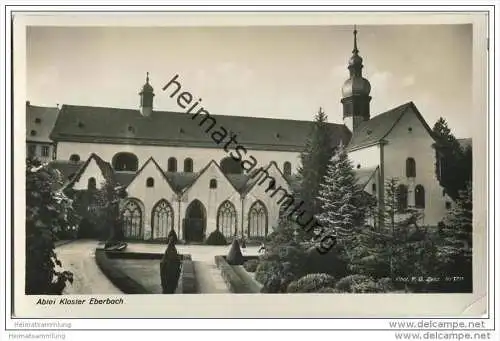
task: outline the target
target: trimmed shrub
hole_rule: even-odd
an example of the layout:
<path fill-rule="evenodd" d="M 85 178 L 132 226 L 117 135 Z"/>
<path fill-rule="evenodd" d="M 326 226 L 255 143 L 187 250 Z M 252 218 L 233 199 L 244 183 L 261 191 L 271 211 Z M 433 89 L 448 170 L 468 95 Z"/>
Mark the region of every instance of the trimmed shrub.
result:
<path fill-rule="evenodd" d="M 178 243 L 178 237 L 174 229 L 171 229 L 168 234 L 167 237 L 167 243 L 172 239 L 173 239 L 173 243 L 176 244 Z"/>
<path fill-rule="evenodd" d="M 244 262 L 244 258 L 241 251 L 239 243 L 235 238 L 232 243 L 230 250 L 226 259 L 227 263 L 230 265 L 242 265 Z"/>
<path fill-rule="evenodd" d="M 181 269 L 181 258 L 176 249 L 174 239 L 169 239 L 169 243 L 166 250 L 164 255 L 160 264 L 160 272 L 162 289 L 164 294 L 171 294 L 175 293 L 178 283 L 180 275 Z"/>
<path fill-rule="evenodd" d="M 243 264 L 243 266 L 247 272 L 255 272 L 259 264 L 259 260 L 257 259 L 252 259 L 247 261 Z"/>
<path fill-rule="evenodd" d="M 211 233 L 210 234 L 207 239 L 206 242 L 207 245 L 226 245 L 228 244 L 226 239 L 222 233 L 218 230 L 216 230 Z"/>
<path fill-rule="evenodd" d="M 335 287 L 335 280 L 333 276 L 326 274 L 320 273 L 315 274 L 309 274 L 300 278 L 300 279 L 291 283 L 288 287 L 287 292 L 291 293 L 295 292 L 306 293 L 318 292 L 318 290 L 328 287 L 333 288 Z"/>
<path fill-rule="evenodd" d="M 356 293 L 371 293 L 384 292 L 382 288 L 370 277 L 363 275 L 351 275 L 343 278 L 338 281 L 335 288 L 341 292 Z"/>
<path fill-rule="evenodd" d="M 273 246 L 262 258 L 257 268 L 255 278 L 263 285 L 262 292 L 271 293 L 286 292 L 289 284 L 293 281 L 305 275 L 305 269 L 304 265 L 305 261 L 305 252 L 299 245 L 289 244 L 291 245 L 277 246 Z"/>

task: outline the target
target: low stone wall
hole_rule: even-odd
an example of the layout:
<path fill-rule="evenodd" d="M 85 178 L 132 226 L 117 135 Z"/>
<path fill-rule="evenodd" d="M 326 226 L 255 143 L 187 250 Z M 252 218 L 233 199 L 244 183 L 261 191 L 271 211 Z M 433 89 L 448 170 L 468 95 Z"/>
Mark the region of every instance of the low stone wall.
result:
<path fill-rule="evenodd" d="M 114 285 L 126 294 L 161 294 L 161 287 L 158 287 L 160 282 L 160 275 L 159 266 L 157 274 L 158 278 L 158 285 L 149 283 L 142 284 L 137 280 L 128 275 L 125 271 L 121 269 L 114 264 L 118 260 L 135 260 L 144 261 L 151 260 L 158 264 L 158 261 L 162 259 L 163 254 L 155 253 L 138 253 L 119 251 L 107 251 L 102 248 L 97 248 L 95 254 L 95 259 L 99 268 Z M 193 264 L 190 254 L 181 254 L 182 263 L 181 268 L 181 275 L 176 293 L 197 293 L 197 284 Z"/>
<path fill-rule="evenodd" d="M 215 256 L 215 263 L 217 267 L 221 270 L 221 275 L 229 289 L 233 293 L 242 293 L 246 294 L 251 293 L 259 293 L 259 291 L 255 291 L 255 286 L 251 283 L 244 276 L 240 276 L 236 270 L 235 272 L 235 267 L 228 264 L 224 256 Z"/>
<path fill-rule="evenodd" d="M 96 249 L 95 254 L 95 259 L 97 264 L 100 269 L 114 285 L 126 294 L 149 294 L 150 292 L 139 283 L 126 274 L 121 270 L 112 265 L 109 261 L 108 257 L 105 250 L 101 249 Z"/>
<path fill-rule="evenodd" d="M 179 285 L 181 285 L 181 292 L 184 294 L 193 294 L 198 292 L 197 283 L 194 265 L 193 261 L 189 259 L 189 260 L 186 259 L 182 261 L 181 276 Z"/>

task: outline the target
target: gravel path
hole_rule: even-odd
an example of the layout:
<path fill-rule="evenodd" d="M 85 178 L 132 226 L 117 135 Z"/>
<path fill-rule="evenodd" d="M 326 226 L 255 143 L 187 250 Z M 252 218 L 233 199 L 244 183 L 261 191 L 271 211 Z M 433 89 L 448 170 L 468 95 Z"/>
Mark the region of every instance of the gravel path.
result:
<path fill-rule="evenodd" d="M 63 293 L 66 294 L 123 294 L 119 289 L 115 287 L 101 271 L 95 261 L 95 252 L 98 242 L 91 240 L 80 240 L 59 246 L 55 250 L 58 257 L 62 264 L 63 269 L 71 271 L 74 276 L 73 284 L 68 284 Z"/>

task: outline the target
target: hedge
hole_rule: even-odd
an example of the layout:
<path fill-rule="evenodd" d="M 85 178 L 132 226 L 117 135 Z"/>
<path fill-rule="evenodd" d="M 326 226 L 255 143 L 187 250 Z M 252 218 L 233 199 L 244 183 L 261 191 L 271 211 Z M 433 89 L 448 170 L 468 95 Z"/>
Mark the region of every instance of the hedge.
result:
<path fill-rule="evenodd" d="M 336 283 L 334 277 L 330 275 L 322 273 L 317 273 L 315 274 L 309 274 L 304 276 L 297 280 L 292 282 L 288 285 L 287 292 L 290 293 L 309 293 L 318 292 L 318 290 L 326 288 L 334 288 Z"/>
<path fill-rule="evenodd" d="M 126 294 L 152 294 L 147 290 L 143 286 L 116 267 L 110 262 L 107 256 L 107 252 L 102 249 L 96 249 L 95 254 L 95 259 L 97 264 L 100 269 L 113 284 L 122 291 Z"/>
<path fill-rule="evenodd" d="M 222 256 L 215 256 L 215 262 L 216 266 L 220 269 L 222 277 L 229 289 L 233 293 L 254 293 L 249 286 L 234 270 L 232 266 L 227 263 L 226 259 Z"/>
<path fill-rule="evenodd" d="M 163 253 L 149 253 L 135 252 L 113 251 L 105 251 L 108 258 L 113 259 L 117 258 L 122 259 L 138 259 L 157 260 L 161 260 L 163 256 Z M 191 255 L 189 254 L 180 254 L 181 258 L 181 260 L 191 260 Z"/>

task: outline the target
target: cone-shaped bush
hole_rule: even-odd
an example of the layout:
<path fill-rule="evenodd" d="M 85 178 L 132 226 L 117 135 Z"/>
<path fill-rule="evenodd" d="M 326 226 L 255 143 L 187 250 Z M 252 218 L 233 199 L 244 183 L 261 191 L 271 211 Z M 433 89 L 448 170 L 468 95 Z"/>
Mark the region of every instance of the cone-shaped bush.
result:
<path fill-rule="evenodd" d="M 178 237 L 174 229 L 171 229 L 168 234 L 167 237 L 167 241 L 173 240 L 173 243 L 176 244 L 178 243 Z"/>
<path fill-rule="evenodd" d="M 164 294 L 171 294 L 175 293 L 178 283 L 180 275 L 181 269 L 181 259 L 176 249 L 174 239 L 169 239 L 169 243 L 166 250 L 164 255 L 160 264 L 160 272 L 162 289 Z"/>
<path fill-rule="evenodd" d="M 227 263 L 231 265 L 241 265 L 244 263 L 244 259 L 242 254 L 238 240 L 234 239 L 232 243 L 230 250 L 226 259 Z"/>

